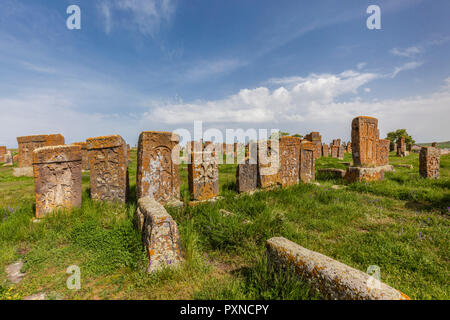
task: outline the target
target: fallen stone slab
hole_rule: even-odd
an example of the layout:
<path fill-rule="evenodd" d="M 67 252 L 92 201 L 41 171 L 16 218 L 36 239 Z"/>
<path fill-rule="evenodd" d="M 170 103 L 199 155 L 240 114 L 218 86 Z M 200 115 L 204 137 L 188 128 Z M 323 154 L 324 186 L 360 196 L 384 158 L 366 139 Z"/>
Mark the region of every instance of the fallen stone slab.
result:
<path fill-rule="evenodd" d="M 23 167 L 21 168 L 13 168 L 13 176 L 16 177 L 23 177 L 21 176 L 30 177 L 34 177 L 33 167 Z"/>
<path fill-rule="evenodd" d="M 413 169 L 413 165 L 407 164 L 395 164 L 392 166 L 402 168 Z"/>
<path fill-rule="evenodd" d="M 23 300 L 46 300 L 47 296 L 48 295 L 44 292 L 40 292 L 42 293 L 38 293 L 28 296 L 24 297 Z"/>
<path fill-rule="evenodd" d="M 345 175 L 345 170 L 341 169 L 333 168 L 324 168 L 322 169 L 318 169 L 318 175 L 332 178 L 336 178 L 340 179 L 344 177 Z"/>
<path fill-rule="evenodd" d="M 20 271 L 23 266 L 23 262 L 24 261 L 20 260 L 16 262 L 5 267 L 5 273 L 6 271 L 8 281 L 14 284 L 16 284 L 20 282 L 26 274 Z"/>
<path fill-rule="evenodd" d="M 410 298 L 403 293 L 373 278 L 369 275 L 322 254 L 307 249 L 291 241 L 281 237 L 275 237 L 270 239 L 266 243 L 268 264 L 269 270 L 278 272 L 282 271 L 294 273 L 297 277 L 309 282 L 313 288 L 319 291 L 323 297 L 328 299 L 343 300 L 409 300 Z"/>
<path fill-rule="evenodd" d="M 151 273 L 166 267 L 172 267 L 176 266 L 182 261 L 179 238 L 179 234 L 176 222 L 172 218 L 161 204 L 149 196 L 141 198 L 138 202 L 138 207 L 136 213 L 136 219 L 138 228 L 142 233 L 142 239 L 147 251 L 149 263 L 147 271 Z"/>

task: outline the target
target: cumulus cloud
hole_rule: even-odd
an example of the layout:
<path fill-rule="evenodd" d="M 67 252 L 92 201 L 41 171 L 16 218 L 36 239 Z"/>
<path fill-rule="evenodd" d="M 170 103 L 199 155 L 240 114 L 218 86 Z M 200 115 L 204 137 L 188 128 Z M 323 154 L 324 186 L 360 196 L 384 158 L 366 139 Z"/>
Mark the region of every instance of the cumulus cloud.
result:
<path fill-rule="evenodd" d="M 421 47 L 416 46 L 412 46 L 404 49 L 395 48 L 391 49 L 390 53 L 396 56 L 406 57 L 411 58 L 423 53 L 424 49 Z"/>
<path fill-rule="evenodd" d="M 293 130 L 297 133 L 305 133 L 312 130 L 318 130 L 324 133 L 324 136 L 330 138 L 338 136 L 346 139 L 350 138 L 350 121 L 357 115 L 369 115 L 379 118 L 381 135 L 400 127 L 407 127 L 421 141 L 438 138 L 447 139 L 450 135 L 450 128 L 443 119 L 450 118 L 450 78 L 446 79 L 443 87 L 426 96 L 414 96 L 402 99 L 364 100 L 358 96 L 359 91 L 371 92 L 365 85 L 378 78 L 386 79 L 386 76 L 372 73 L 363 73 L 350 70 L 337 74 L 312 74 L 306 77 L 294 77 L 270 79 L 267 83 L 282 85 L 276 88 L 260 87 L 252 89 L 243 89 L 235 94 L 221 100 L 197 101 L 188 104 L 182 102 L 159 104 L 144 115 L 143 119 L 151 119 L 169 125 L 183 125 L 198 120 L 217 125 L 239 125 L 243 127 L 266 125 Z"/>

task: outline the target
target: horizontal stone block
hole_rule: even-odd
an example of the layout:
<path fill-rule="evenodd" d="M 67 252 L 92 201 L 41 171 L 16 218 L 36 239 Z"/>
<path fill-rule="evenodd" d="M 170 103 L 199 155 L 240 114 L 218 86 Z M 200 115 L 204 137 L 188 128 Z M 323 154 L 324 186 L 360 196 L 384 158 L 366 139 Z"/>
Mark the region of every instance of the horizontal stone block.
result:
<path fill-rule="evenodd" d="M 385 168 L 383 167 L 375 167 L 371 168 L 359 167 L 348 167 L 345 176 L 346 181 L 350 182 L 357 182 L 364 181 L 368 182 L 373 181 L 377 181 L 384 180 L 384 172 Z"/>
<path fill-rule="evenodd" d="M 322 169 L 318 169 L 318 174 L 321 176 L 326 176 L 336 178 L 343 178 L 345 175 L 345 170 L 341 169 L 333 168 L 324 168 Z"/>
<path fill-rule="evenodd" d="M 410 300 L 408 296 L 398 290 L 391 287 L 384 283 L 373 278 L 369 275 L 322 254 L 307 249 L 291 241 L 281 237 L 270 238 L 266 243 L 269 270 L 277 271 L 292 272 L 299 278 L 309 282 L 313 288 L 319 291 L 322 296 L 328 299 L 345 300 Z"/>
<path fill-rule="evenodd" d="M 150 273 L 165 267 L 173 267 L 177 265 L 182 261 L 177 224 L 160 203 L 148 196 L 139 199 L 138 204 L 138 208 L 136 214 L 136 220 L 138 228 L 142 233 L 143 241 L 147 251 L 149 262 L 147 271 Z"/>

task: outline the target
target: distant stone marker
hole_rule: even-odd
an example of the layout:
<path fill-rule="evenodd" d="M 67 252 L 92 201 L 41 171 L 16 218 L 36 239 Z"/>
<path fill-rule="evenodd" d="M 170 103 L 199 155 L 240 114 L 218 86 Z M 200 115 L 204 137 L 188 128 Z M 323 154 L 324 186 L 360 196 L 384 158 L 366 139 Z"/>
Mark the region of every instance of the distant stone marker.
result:
<path fill-rule="evenodd" d="M 279 144 L 278 140 L 272 139 L 274 140 L 262 140 L 258 141 L 258 187 L 264 189 L 274 187 L 278 185 L 280 181 L 279 176 L 280 165 Z"/>
<path fill-rule="evenodd" d="M 327 144 L 322 144 L 322 156 L 325 157 L 329 157 L 329 148 Z"/>
<path fill-rule="evenodd" d="M 372 117 L 360 116 L 353 119 L 352 124 L 352 133 L 351 131 L 352 142 L 353 162 L 355 166 L 370 167 L 376 167 L 376 160 L 378 139 L 378 120 Z"/>
<path fill-rule="evenodd" d="M 319 132 L 311 132 L 305 136 L 305 139 L 313 143 L 314 147 L 314 156 L 316 160 L 322 156 L 322 138 Z"/>
<path fill-rule="evenodd" d="M 127 149 L 125 142 L 121 136 L 117 135 L 113 135 L 86 139 L 90 171 L 90 178 L 91 198 L 95 200 L 106 201 L 116 201 L 125 203 L 127 199 L 128 187 L 128 172 Z"/>
<path fill-rule="evenodd" d="M 307 183 L 315 180 L 315 169 L 314 146 L 311 142 L 303 141 L 300 146 L 300 180 Z"/>
<path fill-rule="evenodd" d="M 145 131 L 140 134 L 138 143 L 137 170 L 137 180 L 136 185 L 138 198 L 149 196 L 153 198 L 161 204 L 165 204 L 171 201 L 179 201 L 180 197 L 179 172 L 178 165 L 179 149 L 177 148 L 179 141 L 179 136 L 170 132 Z"/>
<path fill-rule="evenodd" d="M 352 129 L 352 148 L 353 166 L 348 167 L 346 172 L 345 179 L 350 182 L 363 181 L 375 181 L 384 179 L 384 172 L 388 170 L 392 170 L 392 166 L 388 166 L 388 145 L 386 141 L 380 141 L 379 137 L 378 122 L 376 118 L 364 116 L 360 116 L 353 119 L 351 127 Z"/>
<path fill-rule="evenodd" d="M 207 147 L 205 148 L 201 142 L 192 142 L 191 162 L 188 166 L 188 181 L 191 200 L 196 201 L 203 201 L 217 197 L 219 193 L 219 170 L 215 152 Z"/>
<path fill-rule="evenodd" d="M 36 206 L 36 218 L 42 218 L 51 211 L 58 209 L 66 209 L 81 206 L 82 197 L 81 180 L 82 161 L 81 150 L 80 146 L 70 145 L 63 145 L 59 146 L 43 147 L 34 150 L 33 166 L 34 171 Z"/>
<path fill-rule="evenodd" d="M 337 158 L 341 160 L 345 159 L 344 158 L 345 152 L 345 147 L 342 145 L 340 145 L 338 149 L 338 154 Z"/>
<path fill-rule="evenodd" d="M 406 149 L 405 137 L 402 137 L 397 140 L 397 156 L 404 157 L 408 155 L 408 153 Z"/>
<path fill-rule="evenodd" d="M 243 164 L 238 164 L 236 172 L 236 191 L 239 193 L 250 192 L 256 190 L 258 186 L 258 175 L 257 152 L 257 143 L 250 143 L 248 147 L 249 149 L 248 155 Z"/>
<path fill-rule="evenodd" d="M 389 156 L 390 140 L 384 139 L 379 139 L 379 141 L 377 147 L 377 155 L 376 162 L 377 166 L 384 166 L 389 164 Z"/>
<path fill-rule="evenodd" d="M 427 178 L 440 179 L 440 149 L 433 147 L 422 147 L 419 156 L 419 172 L 422 177 Z"/>
<path fill-rule="evenodd" d="M 29 136 L 17 137 L 18 146 L 19 164 L 19 168 L 32 167 L 33 163 L 33 151 L 38 148 L 42 147 L 51 146 L 64 145 L 65 143 L 64 137 L 60 134 L 52 134 L 50 135 L 33 135 Z"/>
<path fill-rule="evenodd" d="M 284 136 L 279 140 L 280 160 L 280 168 L 279 173 L 280 183 L 282 187 L 284 187 L 298 184 L 300 175 L 299 176 L 300 164 L 300 151 L 301 139 L 297 137 Z M 317 151 L 317 145 L 311 142 L 309 143 L 313 148 L 313 153 Z"/>
<path fill-rule="evenodd" d="M 82 169 L 87 171 L 88 169 L 89 171 L 89 162 L 88 157 L 87 146 L 86 142 L 75 142 L 77 143 L 73 143 L 73 145 L 77 145 L 81 147 L 82 159 Z"/>
<path fill-rule="evenodd" d="M 6 146 L 0 146 L 0 163 L 2 163 L 6 162 L 5 159 L 6 154 L 7 150 Z"/>

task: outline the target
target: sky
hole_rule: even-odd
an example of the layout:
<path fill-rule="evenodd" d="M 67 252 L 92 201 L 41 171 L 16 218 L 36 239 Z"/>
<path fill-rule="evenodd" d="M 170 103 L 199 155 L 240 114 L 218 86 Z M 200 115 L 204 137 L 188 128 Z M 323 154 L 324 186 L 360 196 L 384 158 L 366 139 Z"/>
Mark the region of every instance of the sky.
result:
<path fill-rule="evenodd" d="M 405 128 L 417 142 L 450 141 L 450 18 L 450 0 L 339 0 L 293 1 L 239 0 L 2 0 L 0 4 L 0 146 L 17 147 L 16 137 L 34 134 L 62 133 L 68 143 L 83 141 L 90 137 L 120 133 L 130 145 L 135 145 L 140 132 L 149 130 L 170 131 L 181 129 L 193 130 L 194 121 L 203 121 L 203 128 L 230 129 L 266 128 L 304 135 L 312 131 L 320 131 L 324 143 L 336 138 L 350 141 L 351 119 L 361 115 L 379 118 L 380 137 L 385 137 L 388 131 Z M 366 25 L 368 5 L 378 5 L 381 10 L 381 30 L 369 30 Z M 78 5 L 81 10 L 81 30 L 69 30 L 65 24 L 69 16 L 66 11 L 69 5 Z"/>

